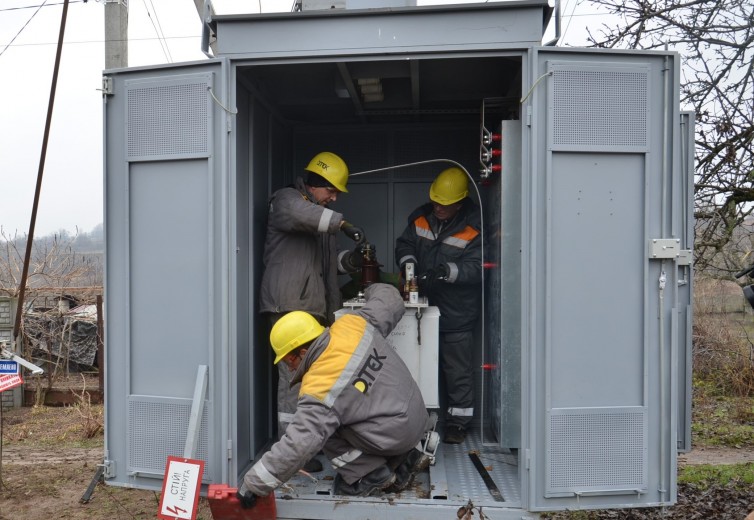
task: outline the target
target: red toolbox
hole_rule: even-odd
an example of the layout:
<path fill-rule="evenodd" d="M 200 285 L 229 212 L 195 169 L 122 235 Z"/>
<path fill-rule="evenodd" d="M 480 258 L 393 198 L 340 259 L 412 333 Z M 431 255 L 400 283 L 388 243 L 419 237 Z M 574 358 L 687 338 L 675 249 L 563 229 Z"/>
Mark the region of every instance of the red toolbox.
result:
<path fill-rule="evenodd" d="M 231 487 L 224 484 L 210 484 L 207 495 L 213 520 L 276 520 L 276 506 L 274 492 L 264 497 L 258 497 L 254 506 L 247 509 L 242 508 L 240 502 L 236 496 L 237 488 Z"/>

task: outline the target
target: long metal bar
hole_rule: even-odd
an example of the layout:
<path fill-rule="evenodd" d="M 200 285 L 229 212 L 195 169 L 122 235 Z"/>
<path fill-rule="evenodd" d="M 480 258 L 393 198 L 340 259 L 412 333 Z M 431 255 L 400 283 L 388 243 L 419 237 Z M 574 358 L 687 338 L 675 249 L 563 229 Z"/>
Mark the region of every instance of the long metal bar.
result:
<path fill-rule="evenodd" d="M 183 456 L 190 459 L 195 458 L 198 443 L 199 431 L 204 408 L 204 398 L 207 387 L 208 365 L 199 365 L 197 372 L 194 392 L 191 409 L 187 434 Z"/>
<path fill-rule="evenodd" d="M 60 27 L 48 107 L 41 154 L 39 164 L 34 198 L 21 279 L 13 335 L 14 340 L 17 338 L 20 330 L 25 292 L 35 228 L 36 220 L 48 143 L 60 64 L 66 23 L 69 0 L 64 0 L 63 10 Z"/>
<path fill-rule="evenodd" d="M 499 502 L 504 502 L 505 501 L 502 494 L 484 466 L 476 452 L 469 452 L 469 457 L 482 478 L 490 493 L 495 500 Z"/>

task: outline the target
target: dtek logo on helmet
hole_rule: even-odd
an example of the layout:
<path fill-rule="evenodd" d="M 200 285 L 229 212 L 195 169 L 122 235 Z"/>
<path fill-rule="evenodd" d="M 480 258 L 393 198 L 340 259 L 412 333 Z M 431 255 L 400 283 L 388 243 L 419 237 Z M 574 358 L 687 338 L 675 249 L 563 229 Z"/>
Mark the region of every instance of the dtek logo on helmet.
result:
<path fill-rule="evenodd" d="M 324 162 L 322 160 L 318 160 L 317 163 L 317 165 L 321 167 L 323 170 L 327 170 L 329 166 Z"/>
<path fill-rule="evenodd" d="M 374 380 L 375 382 L 377 373 L 381 371 L 384 365 L 383 361 L 388 356 L 380 356 L 375 348 L 373 350 L 373 354 L 370 355 L 360 369 L 352 383 L 354 387 L 362 393 L 366 393 Z"/>

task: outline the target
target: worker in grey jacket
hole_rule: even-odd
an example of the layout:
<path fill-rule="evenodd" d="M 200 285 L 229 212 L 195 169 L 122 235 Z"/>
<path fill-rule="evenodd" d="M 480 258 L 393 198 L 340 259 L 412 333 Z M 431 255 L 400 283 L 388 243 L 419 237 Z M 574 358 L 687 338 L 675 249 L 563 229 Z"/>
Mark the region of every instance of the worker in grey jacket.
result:
<path fill-rule="evenodd" d="M 347 222 L 342 214 L 327 208 L 328 204 L 335 201 L 339 193 L 347 193 L 348 169 L 342 158 L 332 152 L 323 152 L 316 155 L 305 168 L 306 178 L 298 177 L 294 185 L 277 190 L 269 200 L 267 230 L 263 260 L 264 268 L 260 293 L 260 311 L 266 316 L 270 327 L 287 312 L 295 310 L 306 311 L 324 325 L 332 323 L 335 311 L 340 308 L 341 302 L 337 275 L 341 273 L 350 273 L 360 268 L 362 258 L 357 249 L 365 238 L 361 229 Z M 291 388 L 289 372 L 279 364 L 278 403 L 278 429 L 281 436 L 295 411 L 298 387 Z M 341 231 L 356 242 L 354 250 L 337 251 L 336 234 Z M 318 471 L 322 469 L 320 463 L 313 460 L 307 471 Z"/>
<path fill-rule="evenodd" d="M 313 456 L 322 449 L 337 473 L 334 485 L 334 494 L 366 496 L 384 489 L 404 489 L 416 473 L 427 467 L 430 458 L 415 448 L 428 428 L 428 416 L 420 390 L 406 366 L 385 339 L 404 315 L 404 304 L 398 291 L 392 285 L 376 283 L 365 288 L 365 306 L 356 311 L 350 311 L 338 318 L 330 328 L 324 328 L 308 313 L 292 312 L 280 319 L 273 328 L 270 338 L 277 362 L 283 361 L 293 373 L 292 382 L 302 382 L 296 412 L 284 435 L 246 474 L 238 494 L 241 501 L 250 494 L 264 496 L 288 480 Z"/>
<path fill-rule="evenodd" d="M 473 384 L 473 334 L 481 309 L 482 256 L 481 251 L 481 220 L 479 208 L 468 198 L 468 176 L 459 168 L 453 167 L 442 171 L 434 180 L 429 191 L 430 202 L 419 207 L 409 217 L 407 226 L 396 242 L 395 254 L 396 262 L 404 272 L 406 262 L 413 262 L 419 275 L 420 289 L 428 298 L 429 304 L 439 307 L 439 342 L 440 364 L 445 380 L 446 411 L 444 442 L 454 444 L 462 443 L 474 415 Z"/>

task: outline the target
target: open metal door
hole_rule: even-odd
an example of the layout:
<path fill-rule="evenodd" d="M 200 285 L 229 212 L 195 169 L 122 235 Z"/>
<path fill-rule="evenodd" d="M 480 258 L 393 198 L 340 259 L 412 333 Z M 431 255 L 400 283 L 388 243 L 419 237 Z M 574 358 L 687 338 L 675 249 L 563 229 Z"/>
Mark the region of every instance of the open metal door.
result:
<path fill-rule="evenodd" d="M 228 398 L 230 381 L 227 358 L 229 354 L 227 172 L 226 156 L 229 113 L 224 107 L 228 98 L 227 63 L 221 59 L 201 63 L 109 71 L 104 76 L 105 146 L 106 314 L 106 398 L 105 479 L 108 484 L 160 490 L 167 456 L 188 456 L 206 461 L 203 482 L 228 482 Z"/>
<path fill-rule="evenodd" d="M 677 155 L 679 57 L 672 53 L 645 53 L 541 48 L 533 51 L 523 109 L 529 133 L 522 216 L 524 220 L 522 320 L 522 354 L 527 357 L 523 399 L 529 404 L 523 434 L 526 508 L 532 511 L 648 506 L 673 503 L 676 498 L 679 331 L 687 326 L 678 313 L 679 262 L 687 246 L 684 231 L 678 224 L 688 211 Z"/>
<path fill-rule="evenodd" d="M 691 450 L 692 392 L 693 360 L 692 351 L 693 301 L 693 280 L 694 204 L 694 138 L 695 116 L 694 112 L 681 112 L 679 120 L 679 126 L 677 152 L 677 163 L 679 170 L 679 189 L 677 194 L 681 211 L 674 215 L 678 219 L 675 225 L 679 229 L 681 242 L 681 255 L 678 262 L 678 331 L 679 335 L 678 370 L 678 450 L 683 453 Z"/>

